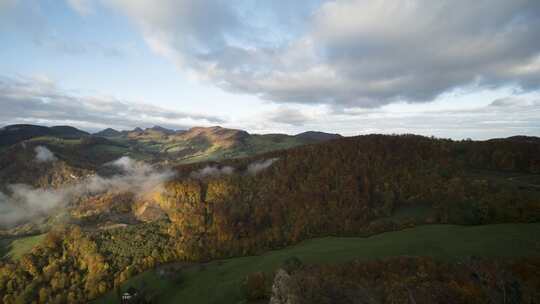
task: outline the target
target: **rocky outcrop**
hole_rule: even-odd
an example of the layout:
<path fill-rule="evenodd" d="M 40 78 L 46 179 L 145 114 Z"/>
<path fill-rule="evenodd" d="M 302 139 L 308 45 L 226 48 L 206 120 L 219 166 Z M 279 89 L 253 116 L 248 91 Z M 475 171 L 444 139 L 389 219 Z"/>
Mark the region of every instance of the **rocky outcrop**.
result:
<path fill-rule="evenodd" d="M 272 287 L 272 293 L 271 298 L 269 304 L 293 304 L 298 303 L 295 295 L 291 292 L 292 288 L 291 284 L 292 282 L 291 275 L 283 269 L 279 269 L 276 273 Z"/>

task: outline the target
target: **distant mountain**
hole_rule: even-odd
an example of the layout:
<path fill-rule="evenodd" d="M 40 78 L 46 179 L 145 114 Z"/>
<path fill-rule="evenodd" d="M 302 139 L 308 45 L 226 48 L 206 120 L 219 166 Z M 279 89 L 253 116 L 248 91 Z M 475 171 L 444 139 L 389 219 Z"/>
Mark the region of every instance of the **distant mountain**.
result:
<path fill-rule="evenodd" d="M 222 159 L 244 157 L 267 152 L 286 149 L 307 144 L 316 143 L 340 137 L 339 135 L 319 132 L 307 132 L 303 135 L 298 136 L 294 136 L 283 134 L 251 134 L 243 130 L 225 128 L 218 126 L 211 127 L 195 127 L 185 131 L 178 131 L 173 134 L 169 134 L 154 131 L 153 133 L 145 132 L 135 137 L 131 136 L 130 138 L 145 141 L 151 140 L 155 146 L 159 142 L 163 143 L 162 151 L 174 158 L 176 162 L 186 163 L 187 162 L 196 162 L 206 160 L 218 160 Z"/>
<path fill-rule="evenodd" d="M 301 133 L 300 133 L 294 136 L 297 138 L 308 141 L 319 142 L 335 139 L 343 137 L 341 135 L 316 131 L 309 131 Z"/>
<path fill-rule="evenodd" d="M 88 133 L 70 126 L 56 126 L 50 127 L 25 124 L 15 124 L 6 126 L 0 129 L 0 146 L 8 146 L 32 138 L 45 136 L 49 136 L 67 139 L 68 138 L 80 138 L 91 134 Z"/>
<path fill-rule="evenodd" d="M 49 128 L 55 132 L 54 136 L 65 138 L 78 138 L 90 135 L 89 133 L 76 128 L 71 126 L 54 126 Z"/>
<path fill-rule="evenodd" d="M 519 135 L 517 136 L 513 136 L 505 138 L 490 139 L 489 141 L 508 141 L 524 143 L 540 143 L 540 137 L 530 136 Z"/>
<path fill-rule="evenodd" d="M 111 128 L 108 128 L 93 134 L 94 136 L 105 137 L 117 137 L 122 135 L 122 133 L 121 132 Z"/>
<path fill-rule="evenodd" d="M 195 161 L 210 159 L 220 159 L 230 157 L 234 157 L 229 152 L 241 150 L 245 150 L 247 144 L 251 135 L 245 131 L 214 126 L 215 127 L 194 127 L 188 130 L 175 131 L 159 127 L 148 128 L 144 130 L 136 130 L 125 133 L 125 137 L 133 144 L 136 143 L 140 151 L 146 151 L 149 153 L 154 153 L 158 152 L 162 158 L 172 159 L 176 162 Z"/>
<path fill-rule="evenodd" d="M 169 129 L 159 126 L 156 125 L 151 128 L 147 128 L 146 127 L 145 132 L 148 131 L 161 132 L 165 134 L 172 134 L 176 133 L 176 131 L 171 129 Z"/>
<path fill-rule="evenodd" d="M 208 127 L 196 127 L 186 130 L 174 130 L 158 126 L 143 129 L 138 127 L 131 130 L 121 131 L 110 128 L 105 129 L 91 135 L 85 132 L 69 126 L 48 127 L 31 125 L 12 125 L 0 129 L 0 146 L 9 146 L 36 137 L 44 137 L 35 144 L 45 145 L 55 151 L 65 151 L 65 158 L 79 160 L 75 162 L 83 166 L 96 166 L 100 161 L 127 155 L 132 157 L 156 162 L 189 163 L 208 160 L 217 160 L 244 157 L 277 150 L 282 150 L 307 144 L 317 143 L 342 137 L 340 135 L 311 131 L 292 136 L 285 134 L 251 134 L 243 130 L 226 128 L 218 126 Z M 69 151 L 62 141 L 58 141 L 54 138 L 68 139 L 85 137 L 83 141 L 76 143 L 70 142 Z"/>
<path fill-rule="evenodd" d="M 218 126 L 212 127 L 195 127 L 188 130 L 178 135 L 179 138 L 186 140 L 195 140 L 200 139 L 205 140 L 214 145 L 224 148 L 229 148 L 243 144 L 247 139 L 251 135 L 247 132 L 242 130 L 232 129 L 223 128 Z"/>
<path fill-rule="evenodd" d="M 132 130 L 128 130 L 120 131 L 112 128 L 108 128 L 93 134 L 94 136 L 105 137 L 121 137 L 119 136 L 131 137 L 145 135 L 150 135 L 154 134 L 163 135 L 168 135 L 176 133 L 176 131 L 159 126 L 155 126 L 153 127 L 144 129 L 137 127 Z"/>

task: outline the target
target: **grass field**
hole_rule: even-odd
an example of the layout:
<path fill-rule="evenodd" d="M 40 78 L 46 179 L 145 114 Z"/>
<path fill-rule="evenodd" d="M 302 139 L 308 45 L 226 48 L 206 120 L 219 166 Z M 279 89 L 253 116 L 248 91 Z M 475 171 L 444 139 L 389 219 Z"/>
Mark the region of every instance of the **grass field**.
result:
<path fill-rule="evenodd" d="M 38 235 L 25 237 L 14 239 L 0 239 L 0 257 L 3 258 L 18 259 L 24 254 L 30 251 L 33 247 L 41 242 L 45 236 L 45 234 Z"/>
<path fill-rule="evenodd" d="M 423 226 L 396 232 L 389 232 L 366 238 L 327 237 L 314 239 L 280 250 L 271 251 L 259 256 L 242 257 L 210 262 L 202 266 L 191 266 L 183 271 L 181 284 L 176 284 L 158 275 L 156 270 L 152 270 L 135 277 L 124 284 L 123 289 L 132 286 L 139 287 L 143 284 L 156 295 L 156 303 L 238 303 L 242 302 L 241 283 L 247 274 L 258 271 L 272 272 L 287 258 L 296 256 L 306 263 L 332 263 L 348 261 L 356 258 L 366 260 L 403 255 L 429 256 L 445 260 L 452 260 L 472 256 L 497 257 L 540 256 L 540 223 L 533 224 L 508 224 L 476 226 L 435 225 Z M 96 301 L 96 303 L 117 303 L 113 292 Z"/>

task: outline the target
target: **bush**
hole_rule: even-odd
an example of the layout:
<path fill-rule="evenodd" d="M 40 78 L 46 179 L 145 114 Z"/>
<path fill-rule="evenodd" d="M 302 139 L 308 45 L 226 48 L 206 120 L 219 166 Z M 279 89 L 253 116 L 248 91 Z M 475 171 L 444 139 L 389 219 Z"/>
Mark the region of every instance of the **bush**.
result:
<path fill-rule="evenodd" d="M 302 268 L 303 264 L 301 260 L 297 257 L 295 256 L 291 257 L 290 257 L 283 261 L 281 268 L 285 270 L 286 272 L 290 274 L 299 269 Z"/>
<path fill-rule="evenodd" d="M 269 282 L 266 275 L 262 272 L 256 272 L 248 275 L 247 276 L 244 283 L 244 289 L 245 295 L 247 300 L 251 301 L 255 300 L 266 299 L 270 293 L 269 287 L 267 287 Z"/>

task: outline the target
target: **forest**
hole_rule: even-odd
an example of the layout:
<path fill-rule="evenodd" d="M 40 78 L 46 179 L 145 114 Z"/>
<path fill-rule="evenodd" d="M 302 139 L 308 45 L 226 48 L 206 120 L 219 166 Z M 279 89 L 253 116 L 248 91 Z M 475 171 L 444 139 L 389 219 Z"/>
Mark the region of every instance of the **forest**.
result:
<path fill-rule="evenodd" d="M 509 260 L 491 260 L 472 258 L 460 263 L 438 261 L 431 258 L 419 257 L 398 257 L 369 262 L 355 261 L 338 265 L 327 265 L 317 266 L 301 264 L 292 268 L 279 270 L 275 277 L 270 304 L 290 303 L 307 304 L 354 303 L 534 303 L 539 295 L 537 274 L 539 262 L 537 258 L 525 258 Z M 259 293 L 250 295 L 258 298 L 264 288 L 264 277 L 253 274 L 249 282 Z"/>
<path fill-rule="evenodd" d="M 257 254 L 271 249 L 280 248 L 310 238 L 324 236 L 364 236 L 426 224 L 443 223 L 474 225 L 495 223 L 536 222 L 540 219 L 540 188 L 537 183 L 540 170 L 540 141 L 528 138 L 514 138 L 481 142 L 440 139 L 411 135 L 369 135 L 340 139 L 244 158 L 175 166 L 176 177 L 147 197 L 163 209 L 168 217 L 158 221 L 105 230 L 85 229 L 76 225 L 65 225 L 51 230 L 42 244 L 17 261 L 5 260 L 0 263 L 0 297 L 4 303 L 83 303 L 119 286 L 123 282 L 138 273 L 164 263 L 176 261 L 207 261 L 219 258 Z M 416 266 L 428 267 L 432 274 L 449 265 L 434 265 L 421 260 L 409 262 Z M 418 216 L 396 217 L 401 211 L 420 207 L 427 211 Z M 298 275 L 299 284 L 323 284 L 326 289 L 336 288 L 322 282 L 302 282 L 303 275 Z M 305 270 L 337 273 L 342 276 L 343 268 Z M 255 172 L 252 168 L 273 159 L 269 165 Z M 192 174 L 213 167 L 212 174 Z"/>

